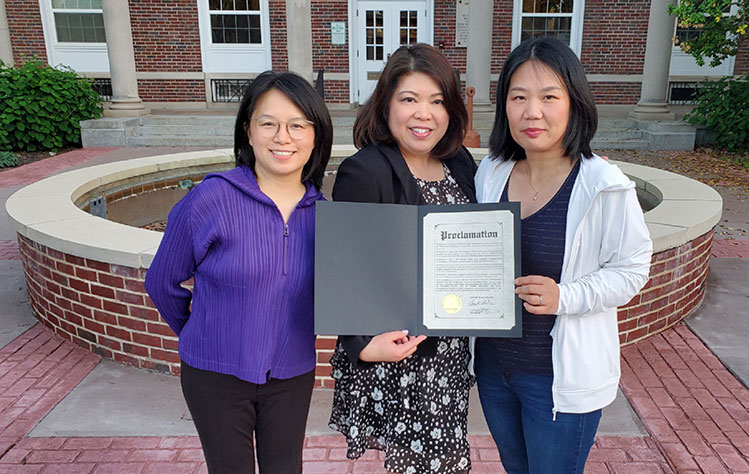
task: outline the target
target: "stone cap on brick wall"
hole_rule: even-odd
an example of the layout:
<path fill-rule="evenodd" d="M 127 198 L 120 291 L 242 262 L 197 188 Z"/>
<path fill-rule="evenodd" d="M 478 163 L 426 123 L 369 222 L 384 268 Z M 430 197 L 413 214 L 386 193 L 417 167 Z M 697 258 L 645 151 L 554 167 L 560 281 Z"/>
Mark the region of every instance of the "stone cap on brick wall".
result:
<path fill-rule="evenodd" d="M 20 189 L 7 200 L 6 208 L 16 232 L 39 244 L 73 255 L 109 263 L 137 268 L 149 268 L 161 238 L 162 233 L 124 225 L 94 216 L 73 205 L 78 198 L 98 188 L 133 177 L 212 164 L 233 163 L 234 159 L 231 149 L 223 149 L 147 157 L 89 167 L 67 172 L 44 179 Z M 718 223 L 722 212 L 722 198 L 715 190 L 697 181 L 666 171 L 628 163 L 615 162 L 635 182 L 637 187 L 655 197 L 661 203 L 644 215 L 653 239 L 655 253 L 676 247 L 705 233 Z M 331 164 L 335 165 L 356 151 L 352 145 L 334 145 Z M 471 149 L 474 156 L 481 160 L 487 153 L 487 149 Z"/>

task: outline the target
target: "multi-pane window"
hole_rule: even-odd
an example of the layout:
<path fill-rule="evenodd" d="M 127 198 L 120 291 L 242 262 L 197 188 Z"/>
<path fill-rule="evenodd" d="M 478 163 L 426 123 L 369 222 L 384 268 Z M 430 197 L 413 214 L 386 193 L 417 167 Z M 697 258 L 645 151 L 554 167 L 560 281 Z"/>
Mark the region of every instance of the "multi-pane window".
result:
<path fill-rule="evenodd" d="M 692 40 L 699 38 L 702 32 L 701 28 L 696 27 L 692 26 L 684 27 L 677 26 L 676 33 L 679 43 Z"/>
<path fill-rule="evenodd" d="M 55 23 L 55 29 L 57 36 L 57 41 L 63 43 L 105 43 L 106 39 L 101 6 L 101 0 L 52 0 L 51 4 Z"/>
<path fill-rule="evenodd" d="M 366 60 L 383 60 L 384 54 L 384 23 L 382 10 L 366 10 L 366 23 L 365 27 L 366 35 Z"/>
<path fill-rule="evenodd" d="M 677 44 L 686 41 L 694 40 L 700 37 L 702 33 L 702 28 L 697 26 L 680 26 L 678 20 L 677 22 L 676 31 L 675 35 L 678 40 Z M 731 15 L 732 4 L 728 4 L 723 10 L 723 16 L 727 16 Z"/>
<path fill-rule="evenodd" d="M 209 0 L 209 5 L 211 25 L 211 36 L 213 44 L 262 44 L 260 6 L 260 0 Z"/>
<path fill-rule="evenodd" d="M 522 16 L 521 41 L 533 38 L 545 36 L 555 37 L 570 45 L 571 37 L 571 30 L 573 11 L 573 0 L 522 0 Z"/>
<path fill-rule="evenodd" d="M 400 11 L 400 45 L 417 44 L 417 33 L 418 29 L 417 20 L 417 11 L 413 10 L 409 11 Z"/>

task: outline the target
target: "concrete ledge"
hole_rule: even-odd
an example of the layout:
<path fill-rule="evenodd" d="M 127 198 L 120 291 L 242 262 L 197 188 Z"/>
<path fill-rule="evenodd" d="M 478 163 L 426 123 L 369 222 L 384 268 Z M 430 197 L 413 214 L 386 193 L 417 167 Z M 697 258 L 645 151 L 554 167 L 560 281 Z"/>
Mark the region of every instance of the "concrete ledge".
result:
<path fill-rule="evenodd" d="M 651 233 L 655 253 L 674 248 L 710 231 L 719 221 L 722 214 L 722 198 L 719 193 L 710 187 L 695 180 L 667 171 L 635 164 L 611 161 L 635 182 L 637 187 L 659 198 L 661 202 L 654 208 L 645 214 L 645 220 Z"/>
<path fill-rule="evenodd" d="M 8 199 L 6 207 L 14 227 L 18 233 L 40 244 L 82 257 L 139 268 L 147 268 L 160 241 L 160 233 L 127 226 L 92 216 L 72 204 L 77 198 L 97 188 L 122 179 L 167 170 L 172 171 L 201 165 L 233 162 L 232 150 L 224 149 L 148 157 L 85 168 L 50 177 L 22 188 Z M 678 246 L 709 231 L 719 221 L 722 210 L 722 199 L 716 191 L 701 183 L 670 172 L 629 163 L 615 162 L 639 187 L 661 199 L 661 203 L 645 215 L 654 243 L 654 251 L 658 252 Z M 336 165 L 356 151 L 352 145 L 335 145 L 331 164 Z M 478 160 L 487 154 L 487 149 L 473 149 L 474 154 Z"/>
<path fill-rule="evenodd" d="M 37 318 L 61 336 L 87 349 L 119 362 L 177 375 L 180 367 L 177 338 L 162 320 L 145 290 L 144 279 L 160 242 L 161 233 L 124 225 L 94 216 L 82 210 L 93 197 L 116 195 L 124 187 L 137 193 L 155 178 L 175 183 L 186 176 L 201 177 L 205 172 L 232 167 L 234 160 L 231 150 L 223 149 L 148 157 L 75 170 L 51 177 L 20 189 L 7 200 L 6 208 L 17 234 L 31 306 Z M 653 239 L 655 252 L 651 264 L 650 279 L 641 292 L 618 310 L 619 336 L 622 345 L 633 343 L 677 324 L 697 307 L 703 299 L 712 241 L 712 227 L 721 219 L 722 199 L 714 190 L 698 182 L 665 171 L 624 163 L 616 163 L 650 197 L 659 202 L 645 217 Z M 320 336 L 317 340 L 316 387 L 332 387 L 329 361 L 335 346 L 335 337 Z M 356 150 L 350 146 L 334 146 L 327 183 L 331 183 L 336 165 Z M 471 149 L 476 159 L 483 159 L 487 149 Z"/>

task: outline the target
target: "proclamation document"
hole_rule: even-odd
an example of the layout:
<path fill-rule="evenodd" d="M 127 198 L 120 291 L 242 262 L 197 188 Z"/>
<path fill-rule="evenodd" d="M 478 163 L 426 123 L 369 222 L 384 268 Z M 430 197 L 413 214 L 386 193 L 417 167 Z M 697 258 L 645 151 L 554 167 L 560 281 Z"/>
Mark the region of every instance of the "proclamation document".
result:
<path fill-rule="evenodd" d="M 433 212 L 424 216 L 422 256 L 423 270 L 423 323 L 426 328 L 434 330 L 512 330 L 519 321 L 515 321 L 516 307 L 514 287 L 516 244 L 513 213 L 508 210 L 487 210 L 478 212 Z"/>

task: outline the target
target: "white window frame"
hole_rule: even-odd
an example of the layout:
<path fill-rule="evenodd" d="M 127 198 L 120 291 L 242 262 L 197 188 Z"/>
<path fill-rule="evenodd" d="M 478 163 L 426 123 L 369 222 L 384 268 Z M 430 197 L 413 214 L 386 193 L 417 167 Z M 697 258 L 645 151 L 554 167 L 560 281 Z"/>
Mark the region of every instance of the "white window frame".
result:
<path fill-rule="evenodd" d="M 705 58 L 705 66 L 699 66 L 696 62 L 695 58 L 682 50 L 680 46 L 673 44 L 669 72 L 669 76 L 705 76 L 716 77 L 733 75 L 735 63 L 735 56 L 727 57 L 720 65 L 713 67 L 710 66 L 710 58 Z M 732 4 L 729 12 L 723 14 L 724 17 L 737 15 L 738 9 L 738 4 Z M 674 30 L 673 37 L 676 37 L 676 32 L 678 28 L 678 19 L 674 23 Z"/>
<path fill-rule="evenodd" d="M 51 2 L 55 0 L 50 0 L 50 2 L 52 17 L 55 27 L 55 38 L 58 44 L 74 44 L 78 45 L 82 44 L 86 45 L 95 44 L 106 44 L 106 40 L 102 42 L 75 42 L 71 41 L 65 42 L 61 42 L 57 39 L 58 35 L 56 29 L 56 23 L 54 20 L 54 13 L 66 13 L 89 14 L 101 14 L 103 18 L 103 13 L 102 9 L 67 9 L 55 8 Z"/>
<path fill-rule="evenodd" d="M 51 0 L 39 0 L 39 4 L 48 63 L 53 66 L 65 65 L 79 72 L 88 72 L 109 73 L 109 63 L 106 43 L 66 42 L 58 42 L 54 16 Z M 99 12 L 99 10 L 73 10 L 77 12 Z"/>
<path fill-rule="evenodd" d="M 522 22 L 523 18 L 541 17 L 571 17 L 570 34 L 570 47 L 579 58 L 581 54 L 582 37 L 584 13 L 584 0 L 573 0 L 573 9 L 572 13 L 561 13 L 557 14 L 539 13 L 523 13 L 523 0 L 514 0 L 513 15 L 512 48 L 514 48 L 521 43 L 522 27 Z"/>
<path fill-rule="evenodd" d="M 214 44 L 212 41 L 209 0 L 197 0 L 200 37 L 201 41 L 201 60 L 204 73 L 258 73 L 272 68 L 270 37 L 269 6 L 268 0 L 260 0 L 261 38 L 261 43 L 226 43 Z"/>
<path fill-rule="evenodd" d="M 357 90 L 359 82 L 359 75 L 358 71 L 359 67 L 357 56 L 358 40 L 357 34 L 359 33 L 357 16 L 358 0 L 348 0 L 348 18 L 349 72 L 349 103 L 358 103 Z M 424 25 L 425 27 L 425 43 L 431 45 L 434 43 L 434 0 L 425 0 L 426 17 Z M 384 0 L 383 3 L 389 3 L 396 0 Z M 371 0 L 362 0 L 365 1 L 373 1 Z"/>

